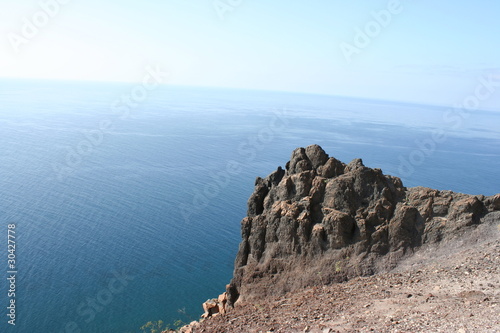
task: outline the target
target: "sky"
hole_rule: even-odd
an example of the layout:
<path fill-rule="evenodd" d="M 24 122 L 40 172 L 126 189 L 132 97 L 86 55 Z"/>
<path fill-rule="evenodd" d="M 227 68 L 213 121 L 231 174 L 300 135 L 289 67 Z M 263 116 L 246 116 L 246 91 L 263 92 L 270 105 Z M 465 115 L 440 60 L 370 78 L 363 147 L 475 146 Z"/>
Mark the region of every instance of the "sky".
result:
<path fill-rule="evenodd" d="M 500 110 L 500 25 L 498 21 L 500 2 L 493 0 L 466 1 L 394 0 L 382 1 L 306 0 L 145 0 L 141 1 L 123 0 L 26 0 L 20 1 L 0 0 L 0 78 L 17 78 L 135 82 L 143 79 L 146 66 L 155 66 L 170 73 L 168 84 L 287 91 L 406 101 L 430 104 L 451 105 L 459 103 L 479 89 L 491 91 L 487 98 L 481 99 L 481 108 Z"/>

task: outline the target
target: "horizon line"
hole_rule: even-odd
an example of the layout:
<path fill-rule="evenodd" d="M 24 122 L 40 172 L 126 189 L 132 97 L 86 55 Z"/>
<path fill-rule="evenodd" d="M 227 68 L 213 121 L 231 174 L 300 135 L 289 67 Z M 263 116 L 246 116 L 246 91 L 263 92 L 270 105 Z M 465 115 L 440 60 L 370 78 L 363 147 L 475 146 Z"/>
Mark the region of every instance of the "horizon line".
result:
<path fill-rule="evenodd" d="M 248 91 L 268 93 L 295 94 L 350 99 L 355 99 L 379 102 L 395 102 L 410 105 L 416 105 L 437 108 L 456 108 L 456 105 L 440 104 L 431 102 L 427 102 L 397 99 L 378 98 L 350 95 L 340 95 L 331 93 L 304 91 L 290 90 L 268 89 L 264 89 L 245 87 L 213 86 L 178 84 L 160 83 L 159 86 L 164 87 L 189 88 L 200 89 L 220 89 L 231 90 Z M 50 82 L 94 84 L 139 84 L 139 81 L 124 81 L 102 80 L 73 79 L 49 78 L 6 77 L 0 77 L 0 81 L 24 81 L 31 82 L 35 81 Z M 493 112 L 500 112 L 500 108 L 495 109 L 491 108 L 477 108 L 476 111 Z"/>

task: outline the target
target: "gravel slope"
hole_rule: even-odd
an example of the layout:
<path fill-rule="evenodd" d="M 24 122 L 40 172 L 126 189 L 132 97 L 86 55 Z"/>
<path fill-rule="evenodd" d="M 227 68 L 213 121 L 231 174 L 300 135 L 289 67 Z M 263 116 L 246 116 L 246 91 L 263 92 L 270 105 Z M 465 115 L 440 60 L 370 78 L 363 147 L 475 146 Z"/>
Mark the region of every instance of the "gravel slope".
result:
<path fill-rule="evenodd" d="M 498 221 L 492 221 L 457 239 L 432 247 L 423 248 L 414 255 L 406 259 L 393 271 L 368 277 L 359 277 L 344 283 L 309 288 L 277 298 L 270 298 L 249 304 L 239 304 L 227 314 L 210 318 L 192 328 L 192 332 L 374 332 L 500 332 L 500 225 Z"/>

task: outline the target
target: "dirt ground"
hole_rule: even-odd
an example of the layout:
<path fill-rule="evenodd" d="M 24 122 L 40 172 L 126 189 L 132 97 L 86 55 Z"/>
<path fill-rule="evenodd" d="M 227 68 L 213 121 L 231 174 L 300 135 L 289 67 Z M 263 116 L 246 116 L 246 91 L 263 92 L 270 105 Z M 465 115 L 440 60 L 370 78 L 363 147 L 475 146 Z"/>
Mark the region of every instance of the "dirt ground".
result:
<path fill-rule="evenodd" d="M 305 289 L 299 292 L 290 293 L 282 297 L 258 300 L 249 304 L 239 304 L 227 314 L 207 319 L 196 327 L 192 327 L 192 332 L 312 332 L 461 332 L 500 332 L 500 225 L 495 225 L 490 228 L 485 227 L 460 239 L 451 241 L 437 247 L 422 249 L 406 260 L 393 271 L 368 277 L 356 278 L 344 283 Z"/>

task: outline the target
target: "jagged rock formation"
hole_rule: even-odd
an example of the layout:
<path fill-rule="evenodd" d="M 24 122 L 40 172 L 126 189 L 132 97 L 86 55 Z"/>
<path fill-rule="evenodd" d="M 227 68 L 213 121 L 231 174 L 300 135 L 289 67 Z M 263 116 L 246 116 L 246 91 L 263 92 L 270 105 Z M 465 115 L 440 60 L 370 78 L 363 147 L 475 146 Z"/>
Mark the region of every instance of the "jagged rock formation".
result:
<path fill-rule="evenodd" d="M 233 279 L 227 289 L 228 304 L 233 305 L 236 301 L 281 294 L 308 286 L 321 285 L 342 281 L 357 276 L 369 275 L 393 268 L 400 259 L 424 244 L 431 244 L 459 235 L 488 218 L 488 214 L 500 209 L 500 195 L 490 197 L 469 195 L 420 187 L 406 189 L 399 178 L 385 175 L 378 169 L 372 169 L 364 166 L 360 158 L 346 164 L 328 156 L 318 144 L 294 150 L 285 170 L 280 167 L 266 178 L 257 178 L 254 191 L 248 202 L 248 216 L 242 220 L 242 239 L 236 259 Z"/>
<path fill-rule="evenodd" d="M 217 299 L 210 299 L 205 302 L 202 306 L 204 310 L 204 315 L 203 313 L 202 318 L 206 318 L 214 316 L 220 314 L 225 314 L 227 310 L 226 308 L 227 300 L 227 293 L 224 292 L 224 293 L 220 295 Z"/>

